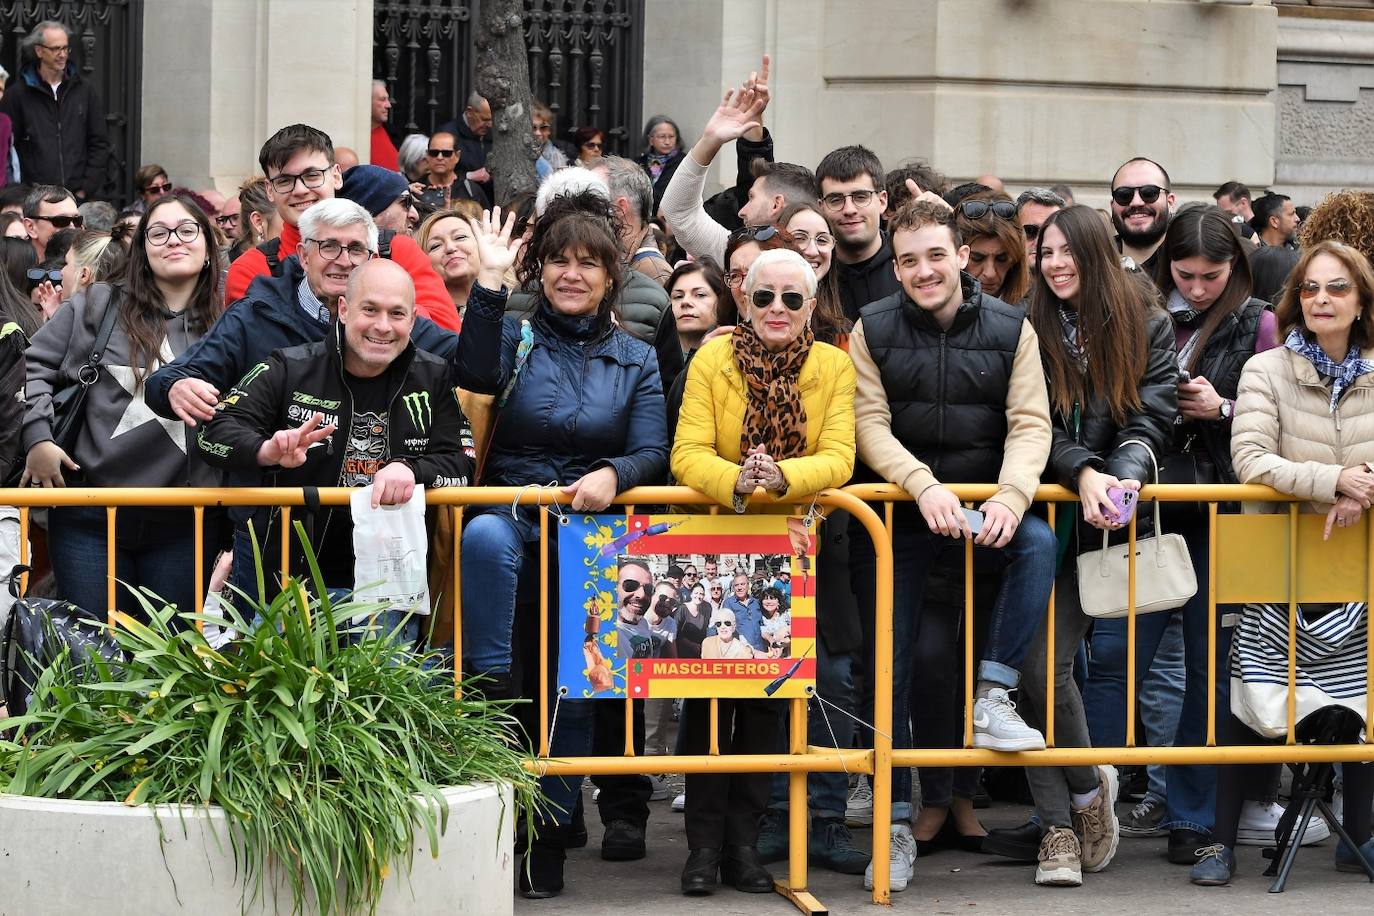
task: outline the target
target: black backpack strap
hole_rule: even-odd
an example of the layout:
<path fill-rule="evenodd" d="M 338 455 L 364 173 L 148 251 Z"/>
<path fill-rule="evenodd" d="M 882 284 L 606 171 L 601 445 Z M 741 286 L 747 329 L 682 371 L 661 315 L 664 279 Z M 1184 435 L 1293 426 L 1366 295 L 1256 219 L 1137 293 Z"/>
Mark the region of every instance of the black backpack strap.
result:
<path fill-rule="evenodd" d="M 264 256 L 271 276 L 280 277 L 282 273 L 282 261 L 280 257 L 280 238 L 264 242 L 256 247 Z"/>
<path fill-rule="evenodd" d="M 391 259 L 391 247 L 392 241 L 397 234 L 395 230 L 385 229 L 380 229 L 378 239 L 378 257 L 386 259 Z"/>

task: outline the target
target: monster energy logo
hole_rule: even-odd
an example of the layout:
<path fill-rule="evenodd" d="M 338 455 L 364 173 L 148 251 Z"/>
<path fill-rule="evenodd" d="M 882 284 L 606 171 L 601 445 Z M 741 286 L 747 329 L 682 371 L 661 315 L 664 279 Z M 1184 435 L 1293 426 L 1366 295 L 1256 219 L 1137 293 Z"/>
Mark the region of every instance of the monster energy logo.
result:
<path fill-rule="evenodd" d="M 259 376 L 268 369 L 268 364 L 264 362 L 259 362 L 246 373 L 239 383 L 238 388 L 245 389 Z"/>
<path fill-rule="evenodd" d="M 432 420 L 432 414 L 428 391 L 422 391 L 405 395 L 402 400 L 406 406 L 410 418 L 417 431 L 424 433 Z"/>

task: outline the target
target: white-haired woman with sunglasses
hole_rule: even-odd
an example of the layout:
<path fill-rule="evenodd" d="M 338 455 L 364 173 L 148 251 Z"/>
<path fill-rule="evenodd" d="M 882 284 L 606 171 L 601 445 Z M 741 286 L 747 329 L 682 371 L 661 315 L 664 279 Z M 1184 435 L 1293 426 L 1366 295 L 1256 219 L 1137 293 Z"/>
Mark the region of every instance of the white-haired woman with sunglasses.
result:
<path fill-rule="evenodd" d="M 749 496 L 759 489 L 774 499 L 803 497 L 848 481 L 855 459 L 854 422 L 855 369 L 846 352 L 816 340 L 810 324 L 816 305 L 817 279 L 811 267 L 795 250 L 762 251 L 749 267 L 743 285 L 742 319 L 731 334 L 706 343 L 689 367 L 671 460 L 675 479 L 742 513 Z M 711 893 L 720 878 L 742 891 L 764 893 L 772 890 L 772 878 L 760 861 L 757 849 L 760 819 L 770 796 L 768 774 L 732 775 L 712 773 L 687 776 L 686 828 L 691 852 L 680 881 L 684 894 Z M 719 745 L 724 753 L 754 754 L 778 751 L 780 718 L 777 705 L 757 700 L 724 700 L 719 703 Z M 685 752 L 705 753 L 709 744 L 709 709 L 705 701 L 688 701 L 684 713 Z M 733 627 L 720 625 L 728 611 L 718 610 L 714 634 L 702 641 L 703 657 L 729 643 Z"/>

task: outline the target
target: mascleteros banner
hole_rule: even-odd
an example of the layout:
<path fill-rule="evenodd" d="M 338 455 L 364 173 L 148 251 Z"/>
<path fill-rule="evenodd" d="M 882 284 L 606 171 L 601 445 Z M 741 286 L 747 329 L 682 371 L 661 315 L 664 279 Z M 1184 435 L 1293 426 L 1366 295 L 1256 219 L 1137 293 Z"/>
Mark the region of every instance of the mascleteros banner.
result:
<path fill-rule="evenodd" d="M 814 533 L 801 518 L 778 515 L 569 515 L 559 527 L 559 663 L 557 685 L 567 698 L 803 698 L 814 685 L 816 651 Z"/>

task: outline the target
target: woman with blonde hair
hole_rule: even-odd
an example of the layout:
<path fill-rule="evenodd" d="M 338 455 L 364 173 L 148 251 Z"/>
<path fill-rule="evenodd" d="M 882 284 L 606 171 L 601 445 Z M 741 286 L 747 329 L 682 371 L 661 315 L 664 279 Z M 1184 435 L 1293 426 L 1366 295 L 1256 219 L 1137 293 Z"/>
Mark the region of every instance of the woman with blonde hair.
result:
<path fill-rule="evenodd" d="M 437 211 L 424 219 L 416 233 L 416 242 L 429 258 L 431 265 L 442 280 L 461 320 L 480 267 L 478 247 L 469 220 L 474 218 L 463 208 L 455 207 Z M 455 201 L 455 204 L 467 203 L 477 206 L 475 201 Z"/>

